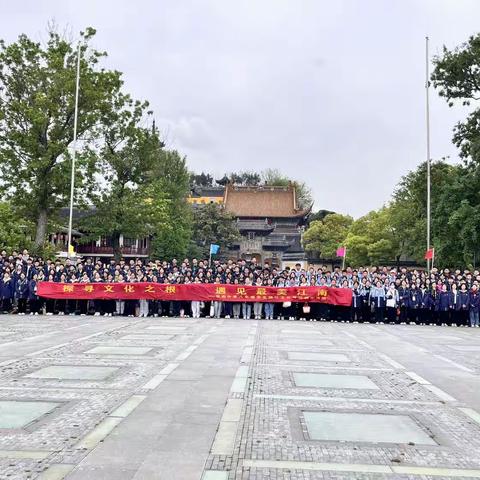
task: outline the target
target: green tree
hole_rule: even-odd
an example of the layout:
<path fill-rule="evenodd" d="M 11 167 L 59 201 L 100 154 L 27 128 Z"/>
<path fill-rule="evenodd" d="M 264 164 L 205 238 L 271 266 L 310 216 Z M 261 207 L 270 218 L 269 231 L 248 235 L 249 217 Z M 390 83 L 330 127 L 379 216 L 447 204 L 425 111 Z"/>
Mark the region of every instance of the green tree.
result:
<path fill-rule="evenodd" d="M 304 235 L 303 239 L 305 250 L 313 255 L 325 258 L 335 258 L 337 248 L 343 245 L 354 219 L 350 216 L 335 213 L 325 216 L 323 220 L 317 220 L 312 222 Z"/>
<path fill-rule="evenodd" d="M 84 241 L 101 236 L 111 237 L 115 259 L 120 259 L 121 255 L 120 239 L 121 235 L 132 238 L 153 234 L 154 225 L 166 219 L 167 200 L 158 198 L 152 201 L 150 183 L 151 178 L 149 174 L 160 156 L 162 147 L 156 132 L 137 126 L 146 105 L 132 102 L 133 110 L 126 109 L 116 115 L 116 120 L 105 132 L 105 139 L 101 154 L 101 163 L 105 181 L 102 191 L 94 197 L 95 210 L 92 215 L 87 215 L 83 220 L 83 227 L 88 233 Z"/>
<path fill-rule="evenodd" d="M 321 209 L 309 215 L 308 219 L 310 223 L 316 220 L 323 220 L 327 215 L 335 213 L 335 212 L 323 209 Z"/>
<path fill-rule="evenodd" d="M 230 183 L 235 185 L 252 186 L 256 186 L 260 184 L 261 178 L 259 174 L 255 172 L 249 171 L 242 171 L 240 172 L 233 172 L 228 174 L 224 174 L 223 177 L 214 182 L 218 185 L 224 186 Z"/>
<path fill-rule="evenodd" d="M 192 235 L 192 218 L 191 207 L 187 201 L 190 191 L 190 174 L 186 166 L 186 158 L 180 156 L 178 152 L 163 150 L 151 171 L 150 197 L 154 206 L 158 202 L 165 202 L 166 207 L 165 216 L 161 221 L 153 225 L 153 255 L 157 258 L 169 259 L 186 256 L 189 251 Z"/>
<path fill-rule="evenodd" d="M 0 249 L 13 250 L 21 250 L 29 245 L 27 239 L 28 238 L 33 229 L 33 225 L 26 219 L 18 215 L 18 214 L 9 202 L 0 201 Z"/>
<path fill-rule="evenodd" d="M 435 264 L 442 266 L 458 266 L 478 264 L 480 249 L 480 199 L 478 193 L 480 189 L 480 166 L 474 165 L 455 166 L 448 182 L 443 186 L 441 194 L 432 207 L 432 220 L 433 244 L 435 248 Z"/>
<path fill-rule="evenodd" d="M 267 169 L 260 173 L 262 180 L 265 185 L 278 186 L 287 186 L 292 184 L 295 189 L 297 204 L 299 208 L 304 209 L 312 208 L 313 200 L 311 190 L 305 182 L 294 180 L 284 175 L 277 169 Z"/>
<path fill-rule="evenodd" d="M 33 41 L 23 34 L 16 42 L 8 45 L 0 41 L 0 163 L 2 171 L 1 184 L 6 195 L 30 218 L 36 223 L 35 246 L 41 246 L 45 240 L 48 219 L 67 203 L 70 185 L 71 164 L 68 150 L 73 140 L 73 132 L 77 53 L 76 46 L 61 37 L 54 31 L 50 31 L 45 46 Z M 90 148 L 91 142 L 96 136 L 99 119 L 107 116 L 113 107 L 112 102 L 122 85 L 120 72 L 101 68 L 98 63 L 107 55 L 88 46 L 95 33 L 95 29 L 87 28 L 81 35 L 80 85 L 78 127 L 79 149 L 76 180 L 77 200 L 86 197 L 88 192 L 95 184 L 93 178 L 95 170 Z"/>
<path fill-rule="evenodd" d="M 427 178 L 426 163 L 422 163 L 418 168 L 410 172 L 401 179 L 394 192 L 390 208 L 391 224 L 397 238 L 399 254 L 404 254 L 422 263 L 426 247 L 426 221 L 427 205 L 426 184 Z M 440 240 L 435 229 L 438 223 L 435 219 L 438 214 L 436 207 L 440 202 L 445 190 L 457 175 L 456 167 L 443 161 L 439 161 L 431 163 L 431 175 L 432 187 L 431 194 L 432 216 L 432 240 L 436 241 Z M 444 217 L 438 221 L 446 221 Z"/>
<path fill-rule="evenodd" d="M 205 205 L 193 207 L 193 238 L 195 242 L 196 250 L 196 255 L 207 259 L 209 252 L 210 244 L 215 244 L 220 245 L 221 249 L 225 250 L 229 245 L 240 237 L 235 217 L 220 206 L 216 204 L 207 204 Z"/>
<path fill-rule="evenodd" d="M 453 141 L 459 149 L 462 158 L 480 163 L 480 110 L 479 106 L 480 94 L 480 33 L 475 36 L 471 36 L 468 41 L 452 51 L 444 47 L 442 54 L 434 58 L 435 69 L 432 75 L 433 86 L 438 89 L 439 95 L 445 99 L 450 107 L 459 104 L 466 106 L 475 106 L 464 122 L 459 122 L 454 129 Z"/>
<path fill-rule="evenodd" d="M 374 265 L 386 260 L 398 260 L 400 256 L 399 246 L 397 233 L 392 225 L 391 216 L 391 211 L 389 207 L 384 207 L 379 210 L 370 212 L 366 215 L 354 221 L 352 224 L 345 240 L 345 244 L 347 248 L 347 263 L 353 266 Z"/>
<path fill-rule="evenodd" d="M 212 187 L 213 185 L 213 176 L 207 173 L 202 172 L 199 174 L 192 173 L 191 172 L 190 177 L 191 188 L 198 187 Z"/>
<path fill-rule="evenodd" d="M 280 172 L 280 170 L 272 168 L 269 168 L 264 170 L 260 173 L 262 182 L 266 185 L 279 186 L 288 186 L 291 181 L 291 179 Z"/>

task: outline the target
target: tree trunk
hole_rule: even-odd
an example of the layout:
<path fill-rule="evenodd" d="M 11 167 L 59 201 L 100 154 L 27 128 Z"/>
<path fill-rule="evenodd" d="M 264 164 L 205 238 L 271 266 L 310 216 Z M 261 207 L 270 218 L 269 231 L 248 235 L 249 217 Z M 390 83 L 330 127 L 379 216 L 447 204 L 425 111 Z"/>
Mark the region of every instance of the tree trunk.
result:
<path fill-rule="evenodd" d="M 114 258 L 117 262 L 119 262 L 122 256 L 120 244 L 120 234 L 117 232 L 113 232 L 112 237 L 113 252 Z"/>
<path fill-rule="evenodd" d="M 38 214 L 36 222 L 36 232 L 34 244 L 35 248 L 39 248 L 43 246 L 46 239 L 47 223 L 47 217 L 48 217 L 46 209 L 41 209 Z"/>

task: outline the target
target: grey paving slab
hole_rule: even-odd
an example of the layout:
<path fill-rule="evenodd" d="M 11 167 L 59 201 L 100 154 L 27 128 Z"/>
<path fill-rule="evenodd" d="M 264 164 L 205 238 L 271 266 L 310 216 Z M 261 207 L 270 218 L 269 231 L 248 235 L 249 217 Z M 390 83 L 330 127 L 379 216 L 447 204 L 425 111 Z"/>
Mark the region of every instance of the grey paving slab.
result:
<path fill-rule="evenodd" d="M 480 352 L 480 345 L 448 345 L 449 348 L 462 352 Z"/>
<path fill-rule="evenodd" d="M 81 465 L 77 467 L 67 476 L 68 480 L 129 480 L 133 479 L 137 471 L 136 469 L 127 468 L 123 466 L 121 467 L 117 467 L 110 464 L 95 466 L 85 466 Z"/>
<path fill-rule="evenodd" d="M 406 444 L 410 443 L 428 445 L 438 445 L 411 417 L 400 415 L 370 414 L 358 413 L 318 412 L 304 411 L 303 414 L 310 438 L 314 440 L 349 442 L 394 443 Z"/>
<path fill-rule="evenodd" d="M 64 380 L 103 380 L 109 377 L 119 370 L 119 367 L 96 366 L 84 366 L 73 365 L 69 366 L 51 366 L 40 369 L 24 376 L 31 378 L 59 379 Z"/>
<path fill-rule="evenodd" d="M 192 452 L 181 452 L 181 461 L 179 455 L 172 454 L 171 452 L 165 452 L 159 451 L 149 455 L 137 471 L 132 480 L 198 480 L 201 478 L 203 466 L 205 461 L 205 455 Z"/>
<path fill-rule="evenodd" d="M 379 388 L 368 376 L 362 375 L 344 375 L 330 374 L 310 373 L 294 372 L 293 374 L 295 385 L 299 387 L 328 388 L 343 389 L 341 388 L 354 389 L 369 389 L 378 390 Z"/>
<path fill-rule="evenodd" d="M 123 340 L 142 340 L 146 341 L 150 340 L 161 341 L 171 340 L 174 336 L 170 334 L 153 333 L 141 334 L 137 334 L 139 333 L 135 334 L 132 334 L 124 335 L 120 338 Z"/>
<path fill-rule="evenodd" d="M 89 354 L 112 355 L 144 355 L 150 352 L 152 348 L 140 346 L 98 346 L 85 351 L 84 353 Z"/>
<path fill-rule="evenodd" d="M 408 465 L 411 470 L 402 476 L 461 477 L 460 473 L 480 471 L 480 396 L 480 370 L 476 350 L 454 349 L 448 346 L 480 346 L 480 329 L 466 329 L 264 321 L 260 322 L 207 319 L 192 323 L 188 319 L 43 317 L 25 318 L 3 315 L 0 330 L 14 332 L 2 338 L 0 373 L 0 401 L 17 402 L 21 400 L 59 405 L 50 412 L 48 408 L 14 416 L 18 428 L 0 428 L 0 452 L 15 452 L 14 457 L 0 458 L 0 471 L 13 480 L 24 480 L 29 474 L 35 480 L 37 462 L 29 457 L 34 452 L 44 452 L 41 468 L 51 465 L 76 466 L 65 480 L 139 479 L 200 480 L 205 471 L 204 480 L 342 480 L 373 478 L 369 471 L 389 471 L 392 479 L 400 475 L 390 465 Z M 350 414 L 343 422 L 337 417 L 325 429 L 326 418 L 306 422 L 303 413 Z M 442 401 L 439 390 L 427 391 L 429 384 L 455 397 L 458 401 Z M 215 455 L 209 451 L 215 443 L 233 454 Z M 405 370 L 393 366 L 378 352 L 403 365 Z M 167 372 L 161 383 L 150 382 L 163 372 Z M 187 357 L 181 355 L 192 345 L 198 347 Z M 150 349 L 145 353 L 132 352 L 128 347 Z M 217 431 L 230 436 L 216 439 Z M 351 415 L 372 415 L 362 420 Z M 120 349 L 121 354 L 112 354 L 110 348 Z M 9 358 L 18 361 L 2 365 Z M 341 469 L 346 463 L 350 473 Z"/>
<path fill-rule="evenodd" d="M 35 420 L 37 420 L 46 414 L 51 412 L 61 404 L 53 402 L 31 401 L 0 400 L 0 429 L 14 429 L 23 428 Z"/>
<path fill-rule="evenodd" d="M 158 325 L 154 325 L 152 326 L 146 327 L 146 330 L 149 331 L 161 332 L 161 331 L 170 333 L 177 332 L 184 332 L 189 327 L 183 326 L 168 326 Z"/>
<path fill-rule="evenodd" d="M 334 344 L 332 341 L 324 339 L 317 339 L 315 335 L 313 338 L 308 341 L 304 338 L 293 337 L 283 338 L 281 339 L 281 343 L 297 345 L 295 344 L 304 345 L 327 346 L 333 346 Z"/>
<path fill-rule="evenodd" d="M 306 352 L 288 352 L 287 355 L 289 360 L 298 360 L 313 361 L 336 362 L 351 362 L 351 359 L 347 355 L 339 353 L 328 353 Z"/>
<path fill-rule="evenodd" d="M 224 471 L 220 471 L 208 470 L 210 471 L 205 471 L 202 480 L 228 480 L 229 472 Z"/>

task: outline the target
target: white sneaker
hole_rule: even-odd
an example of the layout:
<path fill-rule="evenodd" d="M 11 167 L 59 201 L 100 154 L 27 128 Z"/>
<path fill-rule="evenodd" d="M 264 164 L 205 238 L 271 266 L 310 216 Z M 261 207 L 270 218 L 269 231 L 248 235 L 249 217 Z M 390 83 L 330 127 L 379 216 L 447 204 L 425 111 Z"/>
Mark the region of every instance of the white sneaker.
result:
<path fill-rule="evenodd" d="M 95 311 L 94 316 L 100 316 L 100 312 L 96 312 Z"/>

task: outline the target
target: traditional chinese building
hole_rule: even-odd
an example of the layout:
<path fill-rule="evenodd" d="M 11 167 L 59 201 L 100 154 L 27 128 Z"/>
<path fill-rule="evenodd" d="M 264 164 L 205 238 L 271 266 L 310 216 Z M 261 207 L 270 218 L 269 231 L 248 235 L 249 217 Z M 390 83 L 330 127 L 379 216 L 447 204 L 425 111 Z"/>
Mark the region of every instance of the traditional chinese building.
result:
<path fill-rule="evenodd" d="M 72 243 L 77 254 L 87 257 L 92 257 L 96 259 L 107 259 L 114 257 L 113 239 L 109 236 L 101 236 L 94 240 L 87 242 L 81 241 L 86 233 L 75 229 L 72 232 Z M 143 237 L 131 238 L 120 234 L 119 243 L 122 257 L 127 258 L 146 258 L 150 255 L 151 239 L 149 236 Z M 68 229 L 62 225 L 58 225 L 55 232 L 49 235 L 49 243 L 59 251 L 66 251 L 68 240 Z M 75 223 L 87 215 L 94 215 L 96 210 L 92 208 L 88 210 L 80 210 L 74 209 L 73 214 L 73 218 Z M 69 208 L 63 208 L 60 212 L 60 218 L 63 223 L 68 223 Z"/>
<path fill-rule="evenodd" d="M 223 204 L 224 192 L 224 186 L 215 187 L 211 187 L 196 187 L 192 188 L 191 193 L 187 200 L 190 204 L 194 205 L 219 204 Z"/>
<path fill-rule="evenodd" d="M 255 257 L 258 262 L 268 262 L 272 265 L 280 266 L 305 261 L 305 253 L 302 246 L 302 235 L 309 211 L 300 208 L 297 203 L 295 188 L 291 185 L 287 186 L 237 186 L 228 184 L 225 189 L 223 199 L 224 209 L 236 216 L 238 228 L 242 236 L 241 240 L 233 244 L 229 251 L 230 255 L 238 258 L 251 259 Z"/>

